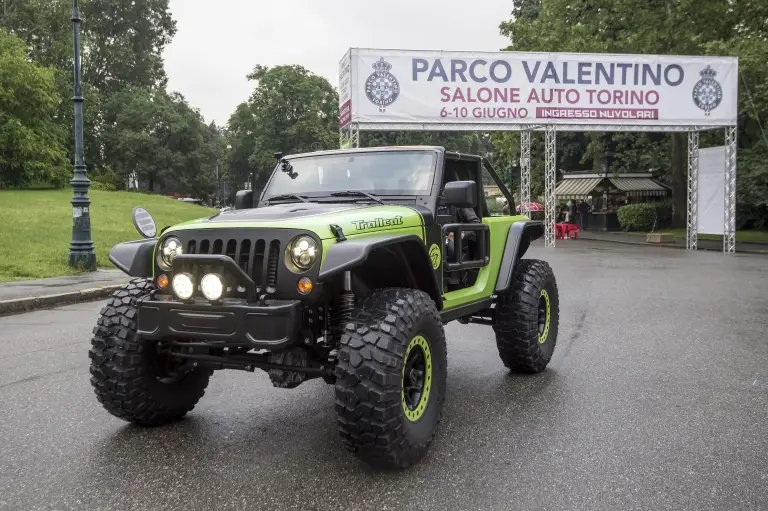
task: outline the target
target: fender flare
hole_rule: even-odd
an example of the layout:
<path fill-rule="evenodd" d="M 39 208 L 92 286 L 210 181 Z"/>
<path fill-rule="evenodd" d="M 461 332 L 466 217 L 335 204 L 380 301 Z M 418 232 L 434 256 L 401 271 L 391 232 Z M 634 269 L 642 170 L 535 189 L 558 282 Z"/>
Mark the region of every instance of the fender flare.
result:
<path fill-rule="evenodd" d="M 506 292 L 510 285 L 514 270 L 518 262 L 527 251 L 532 241 L 541 238 L 544 234 L 544 223 L 540 221 L 526 221 L 513 223 L 510 227 L 497 279 L 495 293 L 501 293 Z"/>
<path fill-rule="evenodd" d="M 442 309 L 442 294 L 430 260 L 428 252 L 423 240 L 414 234 L 400 235 L 379 234 L 357 238 L 350 238 L 345 241 L 336 243 L 329 248 L 323 260 L 319 277 L 320 282 L 328 280 L 344 271 L 352 269 L 364 263 L 373 251 L 381 248 L 399 245 L 418 255 L 415 257 L 411 256 L 409 262 L 412 266 L 412 274 L 421 276 L 423 291 L 427 292 L 437 305 L 438 310 Z"/>
<path fill-rule="evenodd" d="M 152 277 L 154 269 L 153 260 L 154 249 L 157 242 L 157 238 L 139 240 L 120 243 L 114 246 L 109 253 L 109 260 L 119 269 L 130 276 L 137 277 Z"/>

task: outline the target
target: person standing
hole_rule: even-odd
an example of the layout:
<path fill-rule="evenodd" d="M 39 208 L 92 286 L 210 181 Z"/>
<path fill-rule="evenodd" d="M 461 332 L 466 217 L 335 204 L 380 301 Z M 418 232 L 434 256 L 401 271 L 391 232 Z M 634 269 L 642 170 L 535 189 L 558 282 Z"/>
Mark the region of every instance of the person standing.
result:
<path fill-rule="evenodd" d="M 579 217 L 579 225 L 581 230 L 584 230 L 586 225 L 586 219 L 589 212 L 591 208 L 588 203 L 584 200 L 582 200 L 578 207 Z"/>

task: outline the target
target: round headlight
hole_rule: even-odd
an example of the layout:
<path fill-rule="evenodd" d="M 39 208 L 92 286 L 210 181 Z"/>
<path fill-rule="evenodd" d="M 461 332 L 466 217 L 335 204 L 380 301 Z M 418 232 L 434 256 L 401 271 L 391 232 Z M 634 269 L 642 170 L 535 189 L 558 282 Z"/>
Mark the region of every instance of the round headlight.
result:
<path fill-rule="evenodd" d="M 290 243 L 288 248 L 292 262 L 299 270 L 307 270 L 315 263 L 317 256 L 317 245 L 314 239 L 308 236 L 299 236 Z"/>
<path fill-rule="evenodd" d="M 173 291 L 181 300 L 188 300 L 193 296 L 194 290 L 194 286 L 192 276 L 186 273 L 179 273 L 174 276 L 172 282 Z"/>
<path fill-rule="evenodd" d="M 202 293 L 208 300 L 215 301 L 220 299 L 223 294 L 224 286 L 223 278 L 217 274 L 206 274 L 201 281 L 201 289 Z"/>
<path fill-rule="evenodd" d="M 167 271 L 171 270 L 173 262 L 176 256 L 183 254 L 182 241 L 175 237 L 168 237 L 163 242 L 158 253 L 157 261 L 159 266 L 164 270 Z"/>

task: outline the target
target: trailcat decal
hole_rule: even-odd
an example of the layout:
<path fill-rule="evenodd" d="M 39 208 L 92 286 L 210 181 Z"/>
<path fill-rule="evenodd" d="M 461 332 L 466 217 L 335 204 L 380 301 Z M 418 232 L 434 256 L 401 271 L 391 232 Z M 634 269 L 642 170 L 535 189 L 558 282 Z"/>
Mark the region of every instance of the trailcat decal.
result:
<path fill-rule="evenodd" d="M 404 224 L 402 216 L 397 216 L 390 218 L 377 218 L 370 220 L 355 220 L 351 221 L 356 230 L 360 230 L 375 229 L 384 227 L 401 226 Z"/>

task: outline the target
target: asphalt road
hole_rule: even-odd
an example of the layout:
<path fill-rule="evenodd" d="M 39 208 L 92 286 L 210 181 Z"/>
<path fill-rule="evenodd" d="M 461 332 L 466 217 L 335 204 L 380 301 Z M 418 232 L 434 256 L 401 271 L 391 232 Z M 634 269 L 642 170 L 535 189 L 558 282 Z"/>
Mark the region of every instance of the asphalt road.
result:
<path fill-rule="evenodd" d="M 767 509 L 768 501 L 768 258 L 582 242 L 564 242 L 554 251 L 535 246 L 530 254 L 551 261 L 560 284 L 562 314 L 558 344 L 549 370 L 537 376 L 511 376 L 499 362 L 490 327 L 449 325 L 448 399 L 439 434 L 424 462 L 405 472 L 376 473 L 343 451 L 336 433 L 332 388 L 316 380 L 291 391 L 271 388 L 265 373 L 218 372 L 199 406 L 183 422 L 159 429 L 141 429 L 116 420 L 101 409 L 89 385 L 87 352 L 90 332 L 101 305 L 93 303 L 0 318 L 0 509 L 444 509 L 478 510 L 495 509 Z"/>

